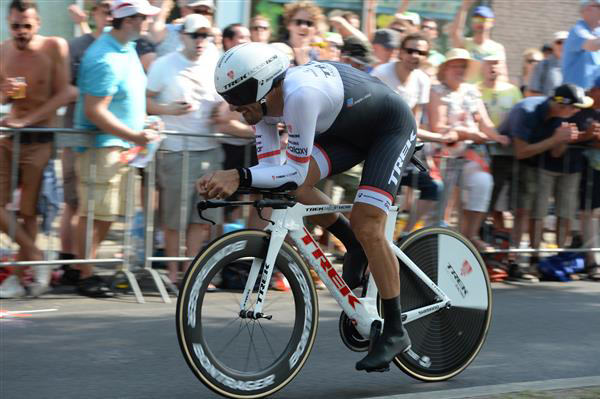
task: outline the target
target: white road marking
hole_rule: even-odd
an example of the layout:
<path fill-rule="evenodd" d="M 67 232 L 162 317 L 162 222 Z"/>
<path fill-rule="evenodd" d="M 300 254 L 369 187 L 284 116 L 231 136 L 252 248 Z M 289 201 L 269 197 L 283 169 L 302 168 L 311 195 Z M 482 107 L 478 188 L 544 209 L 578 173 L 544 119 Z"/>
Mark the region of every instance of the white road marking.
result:
<path fill-rule="evenodd" d="M 593 386 L 600 386 L 600 376 L 591 376 L 589 377 L 583 377 L 562 379 L 544 380 L 525 382 L 503 384 L 483 386 L 426 392 L 402 394 L 389 396 L 378 396 L 366 397 L 362 399 L 460 399 L 472 397 L 485 396 L 526 391 L 543 391 L 563 389 L 581 388 Z"/>

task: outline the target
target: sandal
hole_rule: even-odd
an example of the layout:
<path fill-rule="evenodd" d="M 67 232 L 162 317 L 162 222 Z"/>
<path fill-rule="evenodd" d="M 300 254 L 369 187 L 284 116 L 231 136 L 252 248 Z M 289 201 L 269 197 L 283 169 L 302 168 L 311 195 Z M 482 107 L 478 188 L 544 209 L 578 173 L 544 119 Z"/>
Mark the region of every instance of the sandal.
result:
<path fill-rule="evenodd" d="M 78 284 L 78 290 L 79 294 L 90 297 L 95 298 L 111 298 L 115 296 L 115 293 L 111 289 L 104 281 L 101 277 L 97 276 L 92 276 L 85 279 L 81 279 Z"/>

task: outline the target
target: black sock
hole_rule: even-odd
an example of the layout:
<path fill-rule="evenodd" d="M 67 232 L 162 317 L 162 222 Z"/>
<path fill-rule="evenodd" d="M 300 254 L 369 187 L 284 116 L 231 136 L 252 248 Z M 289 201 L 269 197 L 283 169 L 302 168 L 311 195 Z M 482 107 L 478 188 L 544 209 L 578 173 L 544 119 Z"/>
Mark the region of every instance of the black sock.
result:
<path fill-rule="evenodd" d="M 356 238 L 351 228 L 349 221 L 341 214 L 336 221 L 330 226 L 326 230 L 333 234 L 337 238 L 343 243 L 347 250 L 361 247 L 360 243 Z"/>

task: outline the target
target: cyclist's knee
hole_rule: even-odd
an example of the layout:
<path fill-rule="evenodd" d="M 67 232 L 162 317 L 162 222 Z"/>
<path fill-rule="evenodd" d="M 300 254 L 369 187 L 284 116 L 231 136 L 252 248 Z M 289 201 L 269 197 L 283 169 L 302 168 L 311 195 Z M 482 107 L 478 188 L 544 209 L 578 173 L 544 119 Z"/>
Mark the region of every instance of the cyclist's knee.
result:
<path fill-rule="evenodd" d="M 355 204 L 353 208 L 350 221 L 353 232 L 361 244 L 377 242 L 385 239 L 385 226 L 386 214 L 378 208 L 367 204 Z"/>

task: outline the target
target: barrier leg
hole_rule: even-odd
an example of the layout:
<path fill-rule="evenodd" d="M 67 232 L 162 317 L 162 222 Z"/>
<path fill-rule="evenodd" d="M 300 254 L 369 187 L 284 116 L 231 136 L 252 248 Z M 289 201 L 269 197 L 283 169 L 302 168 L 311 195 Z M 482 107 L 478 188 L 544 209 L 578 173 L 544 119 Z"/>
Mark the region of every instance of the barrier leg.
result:
<path fill-rule="evenodd" d="M 156 167 L 156 161 L 153 159 L 148 165 L 145 171 L 147 179 L 146 201 L 145 220 L 144 267 L 144 271 L 148 272 L 152 277 L 155 284 L 162 298 L 164 303 L 171 303 L 171 300 L 159 273 L 152 268 L 152 262 L 149 257 L 152 256 L 154 233 L 154 202 Z"/>

